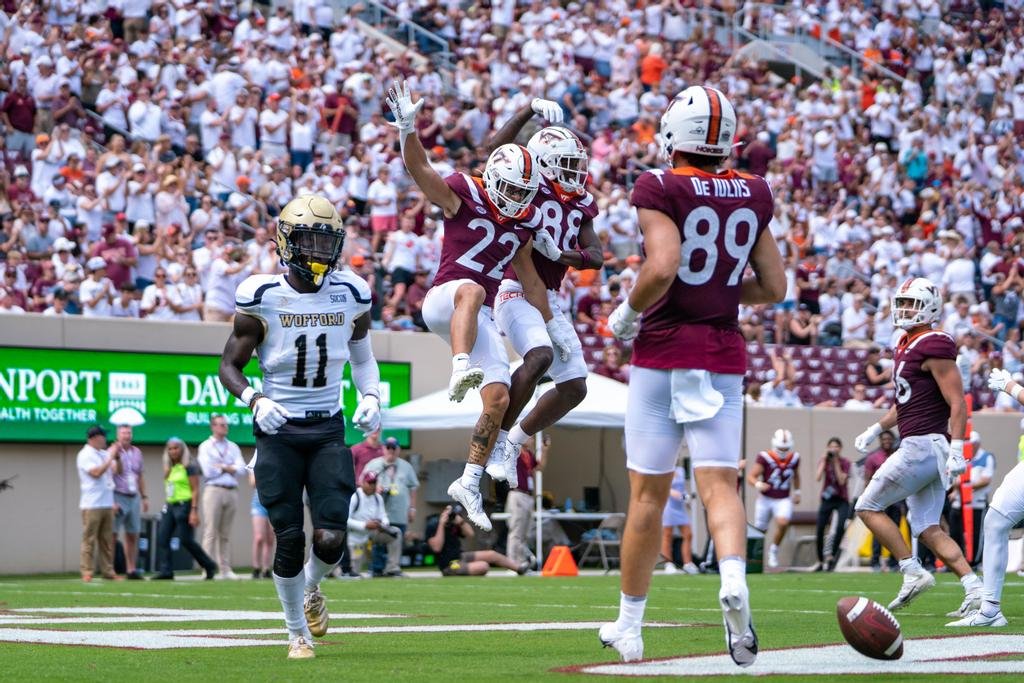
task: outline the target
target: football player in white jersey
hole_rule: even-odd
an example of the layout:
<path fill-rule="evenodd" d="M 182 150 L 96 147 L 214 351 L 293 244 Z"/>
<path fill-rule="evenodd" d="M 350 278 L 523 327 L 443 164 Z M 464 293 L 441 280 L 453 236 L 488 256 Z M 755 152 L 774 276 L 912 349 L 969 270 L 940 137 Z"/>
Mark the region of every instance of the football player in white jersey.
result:
<path fill-rule="evenodd" d="M 234 326 L 223 353 L 219 376 L 224 386 L 252 409 L 258 454 L 254 471 L 260 503 L 267 509 L 277 540 L 274 563 L 274 582 L 283 607 L 290 638 L 288 659 L 314 658 L 312 637 L 326 634 L 329 616 L 318 584 L 338 563 L 344 546 L 350 498 L 355 488 L 352 456 L 345 443 L 341 401 L 342 375 L 346 361 L 351 365 L 353 382 L 362 395 L 353 420 L 364 433 L 375 431 L 380 424 L 379 371 L 368 336 L 371 293 L 366 282 L 351 272 L 334 270 L 346 238 L 340 217 L 330 201 L 315 194 L 292 199 L 280 212 L 277 231 L 278 254 L 288 273 L 251 275 L 237 287 Z M 303 489 L 307 492 L 314 531 L 309 561 L 304 564 L 305 547 Z M 263 375 L 261 391 L 251 386 L 242 372 L 255 350 Z"/>
<path fill-rule="evenodd" d="M 586 397 L 588 370 L 583 350 L 570 318 L 558 305 L 559 288 L 568 268 L 597 269 L 603 265 L 602 249 L 592 222 L 598 211 L 594 198 L 585 188 L 588 172 L 588 155 L 578 137 L 566 127 L 554 125 L 539 129 L 526 144 L 541 171 L 541 185 L 534 199 L 536 218 L 527 226 L 535 228 L 533 261 L 538 273 L 545 285 L 552 314 L 573 343 L 568 356 L 552 353 L 545 324 L 540 313 L 521 296 L 522 289 L 514 273 L 507 273 L 498 292 L 495 308 L 495 321 L 524 362 L 512 375 L 507 409 L 487 469 L 492 478 L 509 481 L 509 487 L 516 487 L 516 465 L 522 445 L 538 432 L 554 424 Z M 535 113 L 540 113 L 553 123 L 561 122 L 561 107 L 547 108 L 545 99 L 521 108 L 489 141 L 490 148 L 513 142 L 519 132 Z M 517 423 L 520 414 L 546 371 L 556 385 L 544 394 L 527 416 Z"/>
<path fill-rule="evenodd" d="M 1000 608 L 1000 604 L 1008 558 L 1009 532 L 1024 519 L 1024 460 L 1011 470 L 993 495 L 984 519 L 983 589 L 980 607 L 960 619 L 946 624 L 951 627 L 1005 627 L 1008 623 Z M 1020 403 L 1024 403 L 1024 388 L 1014 380 L 1008 371 L 998 368 L 991 370 L 988 383 L 992 390 L 1006 392 Z"/>

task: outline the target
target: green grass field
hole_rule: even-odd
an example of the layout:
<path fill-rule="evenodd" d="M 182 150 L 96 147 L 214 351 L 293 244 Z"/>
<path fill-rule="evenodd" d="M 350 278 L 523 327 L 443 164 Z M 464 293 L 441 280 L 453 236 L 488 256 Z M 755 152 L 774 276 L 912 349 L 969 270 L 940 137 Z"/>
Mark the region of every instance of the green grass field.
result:
<path fill-rule="evenodd" d="M 144 677 L 170 681 L 198 680 L 351 681 L 609 680 L 573 668 L 617 661 L 615 651 L 599 647 L 595 627 L 574 627 L 576 622 L 602 622 L 615 618 L 618 599 L 617 576 L 448 578 L 425 578 L 328 581 L 322 586 L 331 610 L 333 631 L 319 642 L 315 661 L 288 662 L 278 603 L 271 581 L 205 582 L 97 582 L 87 585 L 73 578 L 0 578 L 0 657 L 3 681 L 70 680 L 118 681 Z M 885 603 L 896 593 L 899 576 L 863 574 L 776 574 L 751 576 L 750 583 L 763 657 L 747 672 L 755 674 L 771 649 L 842 643 L 835 617 L 835 602 L 844 595 L 863 594 Z M 717 598 L 718 576 L 657 575 L 648 605 L 648 619 L 667 626 L 645 629 L 646 658 L 714 655 L 727 662 Z M 955 578 L 942 574 L 936 587 L 899 615 L 905 639 L 951 635 L 944 613 L 958 606 L 963 594 Z M 1014 635 L 1021 646 L 985 662 L 1016 669 L 1016 673 L 984 674 L 984 681 L 1024 681 L 1024 602 L 1020 599 L 1024 582 L 1011 575 L 1005 594 L 1004 612 L 1011 623 L 1000 635 Z M 968 680 L 966 674 L 906 675 L 885 668 L 885 674 L 844 676 L 843 681 L 883 681 Z M 134 649 L 153 631 L 185 632 L 197 637 L 178 649 Z M 10 641 L 32 635 L 30 630 L 80 632 L 81 645 L 29 644 Z M 225 629 L 242 630 L 227 637 L 281 642 L 249 647 L 208 647 L 210 632 Z M 458 631 L 458 625 L 499 625 L 525 622 L 566 630 Z M 963 645 L 970 636 L 958 632 L 946 641 L 949 659 L 969 656 Z M 197 612 L 167 613 L 160 622 L 140 612 L 111 613 L 114 608 L 193 610 Z M 345 632 L 349 629 L 433 626 L 428 632 Z M 117 642 L 103 648 L 85 642 L 97 632 L 110 634 Z M 808 676 L 770 676 L 765 681 L 808 681 Z M 830 677 L 830 659 L 821 658 L 818 678 Z M 892 666 L 864 659 L 844 646 L 859 661 L 872 667 Z M 915 648 L 912 639 L 899 666 L 907 663 Z M 340 619 L 344 613 L 375 615 L 368 618 Z M 147 642 L 167 642 L 161 633 L 151 633 Z M 87 614 L 83 608 L 108 608 L 104 614 Z M 213 610 L 238 611 L 238 615 L 203 614 Z M 698 680 L 677 670 L 674 680 Z M 728 676 L 714 680 L 741 680 L 748 676 Z"/>

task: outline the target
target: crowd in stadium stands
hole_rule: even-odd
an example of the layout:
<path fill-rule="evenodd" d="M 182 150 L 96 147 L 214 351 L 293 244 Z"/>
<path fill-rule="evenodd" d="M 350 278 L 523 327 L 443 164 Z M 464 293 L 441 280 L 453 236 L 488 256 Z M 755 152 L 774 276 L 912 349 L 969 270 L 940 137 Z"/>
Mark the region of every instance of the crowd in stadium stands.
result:
<path fill-rule="evenodd" d="M 947 302 L 942 327 L 960 340 L 962 372 L 985 406 L 994 403 L 979 384 L 990 365 L 1022 370 L 1021 321 L 1024 228 L 1024 53 L 1021 2 L 980 3 L 934 0 L 844 1 L 777 6 L 691 0 L 564 2 L 386 0 L 401 22 L 414 22 L 444 38 L 455 57 L 454 73 L 443 74 L 428 58 L 438 45 L 420 38 L 407 46 L 361 27 L 358 6 L 344 13 L 327 0 L 296 0 L 271 6 L 244 1 L 138 0 L 0 0 L 0 124 L 3 128 L 0 176 L 0 311 L 192 320 L 230 320 L 235 283 L 250 273 L 278 271 L 273 216 L 292 196 L 318 191 L 335 203 L 347 223 L 345 265 L 368 279 L 375 291 L 374 326 L 407 331 L 424 328 L 419 309 L 437 264 L 442 236 L 440 213 L 424 201 L 406 175 L 382 102 L 386 85 L 403 76 L 425 101 L 418 132 L 439 171 L 479 171 L 489 134 L 535 96 L 557 100 L 590 151 L 591 190 L 603 212 L 594 224 L 606 248 L 603 271 L 573 272 L 563 287 L 562 305 L 572 310 L 594 367 L 614 377 L 628 377 L 628 354 L 608 354 L 607 314 L 634 283 L 642 254 L 628 187 L 639 172 L 660 164 L 655 139 L 659 118 L 673 94 L 694 83 L 711 83 L 729 93 L 740 121 L 732 165 L 766 176 L 776 195 L 776 218 L 770 227 L 787 261 L 789 292 L 779 307 L 746 307 L 740 312 L 761 400 L 809 404 L 877 400 L 888 380 L 870 382 L 863 365 L 889 372 L 885 356 L 869 361 L 869 347 L 889 348 L 894 334 L 887 299 L 905 277 L 922 274 L 940 286 Z M 783 78 L 717 40 L 716 18 L 736 13 L 741 26 L 771 38 L 799 32 L 840 42 L 890 71 L 826 67 L 825 79 Z M 858 366 L 835 388 L 809 382 L 818 367 L 833 360 Z M 392 286 L 389 273 L 399 268 L 417 273 L 413 284 Z M 764 344 L 787 344 L 781 362 Z M 850 393 L 862 381 L 865 398 Z"/>

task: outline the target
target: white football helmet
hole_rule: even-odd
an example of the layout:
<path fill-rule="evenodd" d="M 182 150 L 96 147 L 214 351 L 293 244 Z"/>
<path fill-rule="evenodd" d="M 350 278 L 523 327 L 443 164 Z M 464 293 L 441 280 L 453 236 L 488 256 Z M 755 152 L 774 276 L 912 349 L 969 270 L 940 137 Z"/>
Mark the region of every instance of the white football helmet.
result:
<path fill-rule="evenodd" d="M 792 433 L 788 430 L 779 428 L 775 431 L 771 440 L 772 449 L 780 455 L 784 455 L 790 452 L 793 448 L 793 438 Z"/>
<path fill-rule="evenodd" d="M 532 201 L 539 187 L 540 174 L 536 164 L 528 150 L 520 145 L 510 143 L 499 146 L 489 155 L 483 175 L 484 186 L 488 196 L 499 212 L 509 218 L 521 218 Z"/>
<path fill-rule="evenodd" d="M 542 175 L 558 185 L 568 194 L 579 194 L 583 192 L 588 173 L 588 155 L 582 143 L 577 136 L 565 127 L 557 126 L 550 126 L 541 129 L 530 138 L 526 147 L 534 158 Z"/>
<path fill-rule="evenodd" d="M 660 131 L 657 137 L 663 157 L 670 162 L 675 151 L 714 157 L 728 157 L 731 153 L 733 140 L 737 126 L 735 110 L 723 93 L 717 89 L 705 86 L 692 86 L 677 94 L 661 117 Z"/>
<path fill-rule="evenodd" d="M 908 278 L 899 288 L 893 296 L 891 305 L 893 322 L 896 328 L 905 329 L 925 325 L 930 325 L 940 319 L 942 304 L 942 300 L 938 290 L 932 282 L 925 278 Z"/>

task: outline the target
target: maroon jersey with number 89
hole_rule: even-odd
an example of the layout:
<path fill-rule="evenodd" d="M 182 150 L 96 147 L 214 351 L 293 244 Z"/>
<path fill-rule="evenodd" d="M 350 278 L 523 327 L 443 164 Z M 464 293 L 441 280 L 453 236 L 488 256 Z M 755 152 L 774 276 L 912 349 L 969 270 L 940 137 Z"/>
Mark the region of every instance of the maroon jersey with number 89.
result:
<path fill-rule="evenodd" d="M 688 167 L 669 170 L 647 171 L 638 178 L 632 193 L 632 203 L 639 209 L 656 210 L 670 217 L 678 228 L 682 244 L 680 267 L 667 293 L 643 314 L 639 334 L 634 344 L 633 365 L 661 369 L 694 368 L 729 374 L 744 374 L 746 370 L 746 347 L 737 322 L 742 278 L 755 244 L 773 217 L 773 197 L 767 182 L 761 177 L 734 171 L 712 174 Z"/>
<path fill-rule="evenodd" d="M 445 182 L 462 200 L 457 215 L 444 219 L 444 232 L 440 264 L 433 283 L 436 286 L 453 280 L 468 279 L 484 287 L 486 293 L 484 305 L 492 306 L 505 269 L 522 245 L 530 240 L 532 231 L 519 226 L 533 218 L 532 207 L 524 218 L 515 222 L 500 215 L 487 198 L 481 182 L 462 173 L 456 173 L 445 178 Z"/>

